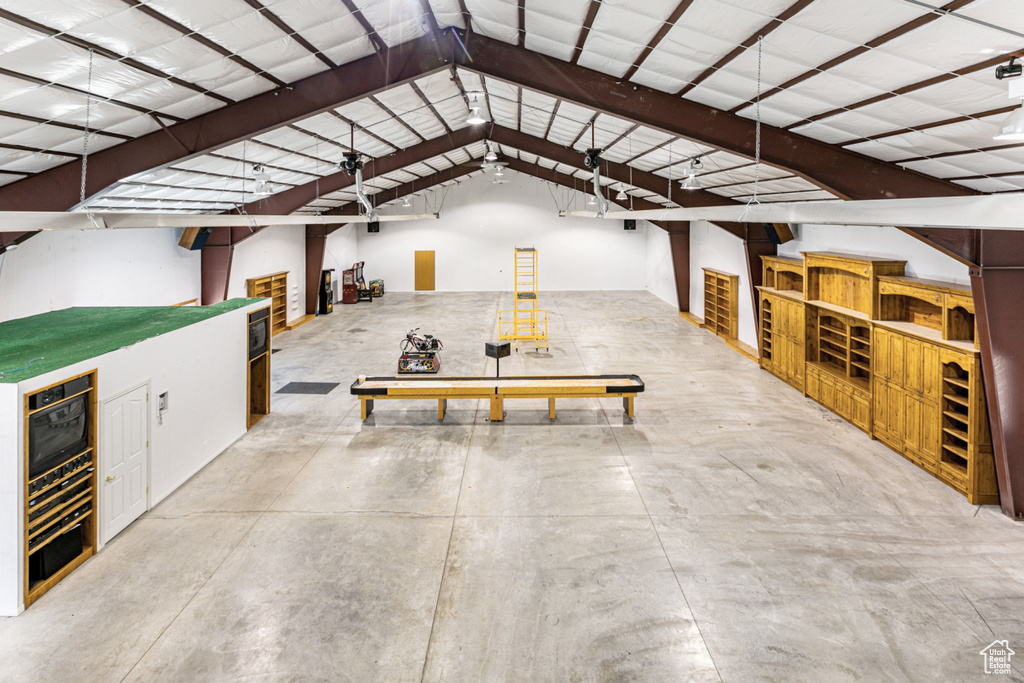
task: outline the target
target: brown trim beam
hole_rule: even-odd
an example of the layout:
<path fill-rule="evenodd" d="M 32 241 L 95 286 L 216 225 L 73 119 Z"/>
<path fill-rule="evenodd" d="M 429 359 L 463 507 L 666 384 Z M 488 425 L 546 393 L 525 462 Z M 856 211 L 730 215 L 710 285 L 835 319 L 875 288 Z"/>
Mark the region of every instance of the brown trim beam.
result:
<path fill-rule="evenodd" d="M 635 74 L 646 59 L 660 43 L 693 2 L 695 0 L 682 0 L 673 12 L 665 21 L 649 42 L 641 52 L 637 59 L 623 77 L 623 80 L 630 80 Z"/>
<path fill-rule="evenodd" d="M 581 29 L 570 63 L 574 65 L 577 64 L 578 60 L 581 55 L 583 48 L 601 4 L 600 0 L 592 0 L 590 4 Z"/>

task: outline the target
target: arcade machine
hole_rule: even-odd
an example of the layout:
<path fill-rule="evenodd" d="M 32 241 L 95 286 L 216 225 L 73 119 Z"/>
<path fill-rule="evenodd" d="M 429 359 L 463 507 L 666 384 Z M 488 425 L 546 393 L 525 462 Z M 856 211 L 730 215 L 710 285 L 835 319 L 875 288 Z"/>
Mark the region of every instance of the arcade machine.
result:
<path fill-rule="evenodd" d="M 344 304 L 353 304 L 362 301 L 372 301 L 373 297 L 372 290 L 367 286 L 363 277 L 363 268 L 364 262 L 356 262 L 351 269 L 343 271 L 342 290 L 342 298 L 341 302 Z"/>

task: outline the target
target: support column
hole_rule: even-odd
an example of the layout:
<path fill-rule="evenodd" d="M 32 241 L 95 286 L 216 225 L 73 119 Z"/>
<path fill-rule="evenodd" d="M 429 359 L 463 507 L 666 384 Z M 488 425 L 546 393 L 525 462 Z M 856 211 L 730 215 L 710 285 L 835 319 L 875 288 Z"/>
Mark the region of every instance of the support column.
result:
<path fill-rule="evenodd" d="M 310 224 L 305 227 L 305 271 L 306 293 L 305 311 L 307 315 L 316 315 L 318 310 L 318 298 L 320 286 L 320 279 L 323 268 L 327 231 L 323 224 Z"/>
<path fill-rule="evenodd" d="M 755 330 L 760 330 L 758 293 L 756 288 L 762 285 L 763 272 L 761 256 L 777 254 L 777 245 L 769 239 L 763 224 L 755 223 L 746 223 L 745 228 L 744 246 L 747 263 L 747 272 L 750 288 Z"/>
<path fill-rule="evenodd" d="M 690 282 L 690 222 L 673 222 L 668 224 L 671 249 L 679 311 L 679 312 L 689 312 Z"/>
<path fill-rule="evenodd" d="M 233 245 L 207 245 L 203 247 L 201 254 L 201 302 L 203 306 L 223 302 L 227 297 L 229 279 L 233 254 Z"/>
<path fill-rule="evenodd" d="M 980 231 L 979 265 L 971 268 L 971 272 L 986 399 L 993 443 L 1000 504 L 1005 514 L 1016 519 L 1024 518 L 1024 342 L 1024 305 L 1021 300 L 1024 289 L 1024 233 L 1013 231 Z"/>

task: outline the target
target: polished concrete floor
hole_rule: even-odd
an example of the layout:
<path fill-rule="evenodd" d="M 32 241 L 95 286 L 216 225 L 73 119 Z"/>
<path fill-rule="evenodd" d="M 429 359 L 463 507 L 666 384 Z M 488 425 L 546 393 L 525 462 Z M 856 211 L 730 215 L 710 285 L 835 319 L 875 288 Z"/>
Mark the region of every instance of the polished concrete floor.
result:
<path fill-rule="evenodd" d="M 1024 529 L 990 507 L 969 506 L 963 497 L 788 387 L 648 293 L 544 293 L 551 320 L 551 352 L 520 351 L 502 363 L 502 373 L 637 373 L 646 383 L 633 424 L 625 422 L 618 400 L 565 400 L 552 424 L 543 401 L 508 401 L 506 423 L 491 425 L 483 401 L 452 402 L 442 425 L 433 402 L 382 402 L 365 425 L 348 387 L 357 375 L 394 374 L 399 340 L 414 325 L 445 340 L 443 374 L 492 374 L 482 344 L 495 338 L 497 313 L 511 297 L 496 293 L 390 294 L 372 303 L 346 307 L 275 339 L 274 389 L 292 381 L 339 382 L 327 396 L 275 394 L 272 414 L 21 616 L 0 621 L 0 680 L 5 681 L 864 681 L 964 681 L 985 679 L 981 650 L 998 638 L 1020 652 L 1010 680 L 1022 680 L 1024 661 Z"/>

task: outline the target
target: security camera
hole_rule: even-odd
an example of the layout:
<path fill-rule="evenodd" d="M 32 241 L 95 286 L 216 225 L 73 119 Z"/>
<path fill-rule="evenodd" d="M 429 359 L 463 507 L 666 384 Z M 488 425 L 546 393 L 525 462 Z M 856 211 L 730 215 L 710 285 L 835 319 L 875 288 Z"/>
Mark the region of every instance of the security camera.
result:
<path fill-rule="evenodd" d="M 1022 65 L 1016 62 L 1016 57 L 1012 57 L 1008 65 L 1001 65 L 995 68 L 995 75 L 998 80 L 1020 76 L 1022 73 Z"/>
<path fill-rule="evenodd" d="M 585 158 L 584 162 L 586 167 L 591 169 L 598 168 L 602 162 L 601 155 L 602 150 L 598 149 L 588 149 L 585 154 Z"/>
<path fill-rule="evenodd" d="M 355 173 L 355 171 L 363 168 L 363 163 L 360 158 L 358 153 L 351 152 L 343 154 L 344 158 L 339 164 L 339 167 L 351 175 Z"/>

